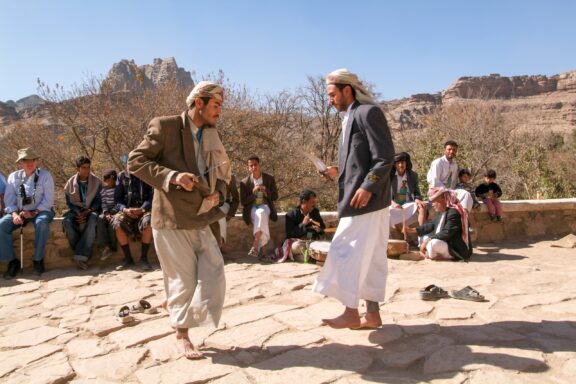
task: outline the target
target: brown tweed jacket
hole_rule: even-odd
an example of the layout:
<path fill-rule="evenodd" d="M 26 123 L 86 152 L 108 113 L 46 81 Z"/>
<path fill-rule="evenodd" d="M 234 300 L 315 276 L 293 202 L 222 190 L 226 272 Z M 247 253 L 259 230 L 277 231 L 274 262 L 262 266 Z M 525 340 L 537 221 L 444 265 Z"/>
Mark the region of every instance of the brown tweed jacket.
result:
<path fill-rule="evenodd" d="M 185 124 L 180 115 L 154 118 L 150 123 L 143 141 L 129 155 L 128 170 L 155 189 L 152 206 L 152 227 L 156 229 L 196 229 L 204 227 L 226 216 L 217 206 L 202 215 L 196 215 L 205 195 L 195 186 L 192 191 L 178 190 L 175 185 L 170 184 L 168 193 L 162 187 L 166 178 L 171 171 L 188 172 L 199 175 L 191 130 L 187 118 Z M 226 183 L 218 179 L 216 189 L 223 197 L 226 193 Z"/>

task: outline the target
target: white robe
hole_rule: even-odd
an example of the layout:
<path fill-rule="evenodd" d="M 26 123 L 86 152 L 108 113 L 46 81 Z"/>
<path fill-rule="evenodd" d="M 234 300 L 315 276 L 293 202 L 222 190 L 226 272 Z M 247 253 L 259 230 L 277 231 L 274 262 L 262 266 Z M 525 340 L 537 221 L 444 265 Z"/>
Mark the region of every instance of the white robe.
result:
<path fill-rule="evenodd" d="M 377 302 L 383 302 L 385 298 L 385 289 L 388 271 L 387 262 L 387 246 L 389 235 L 389 208 L 380 210 L 362 215 L 341 218 L 330 247 L 327 259 L 314 284 L 313 291 L 337 299 L 348 308 L 357 308 L 361 299 Z"/>

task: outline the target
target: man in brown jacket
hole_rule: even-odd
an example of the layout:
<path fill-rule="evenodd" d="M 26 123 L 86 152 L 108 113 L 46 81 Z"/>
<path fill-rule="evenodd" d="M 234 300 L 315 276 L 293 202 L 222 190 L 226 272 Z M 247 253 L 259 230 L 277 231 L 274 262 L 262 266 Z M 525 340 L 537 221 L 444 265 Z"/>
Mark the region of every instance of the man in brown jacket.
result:
<path fill-rule="evenodd" d="M 204 356 L 193 346 L 188 335 L 188 329 L 207 323 L 217 327 L 221 315 L 225 292 L 224 262 L 216 239 L 208 226 L 225 216 L 219 208 L 226 194 L 226 184 L 230 182 L 231 172 L 230 163 L 215 126 L 221 113 L 224 93 L 220 85 L 205 81 L 197 84 L 187 99 L 188 110 L 180 115 L 154 118 L 150 123 L 144 139 L 137 148 L 130 153 L 128 167 L 129 171 L 155 188 L 151 214 L 154 242 L 164 276 L 167 305 L 172 326 L 176 329 L 177 342 L 188 359 L 198 359 Z"/>
<path fill-rule="evenodd" d="M 270 238 L 269 225 L 269 220 L 277 221 L 277 214 L 274 203 L 278 198 L 278 193 L 274 177 L 261 171 L 260 160 L 258 156 L 254 155 L 248 159 L 248 167 L 250 174 L 240 182 L 240 200 L 243 206 L 243 218 L 247 225 L 253 224 L 253 230 L 254 240 L 253 245 L 248 254 L 255 257 L 262 258 L 266 255 L 265 248 Z"/>

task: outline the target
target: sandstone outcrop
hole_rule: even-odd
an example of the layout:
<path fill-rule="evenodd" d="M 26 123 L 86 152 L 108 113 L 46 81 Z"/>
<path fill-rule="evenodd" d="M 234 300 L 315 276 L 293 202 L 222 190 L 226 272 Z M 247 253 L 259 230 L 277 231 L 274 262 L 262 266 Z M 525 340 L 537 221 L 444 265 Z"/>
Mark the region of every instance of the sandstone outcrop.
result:
<path fill-rule="evenodd" d="M 418 94 L 406 99 L 386 101 L 381 104 L 393 129 L 400 130 L 423 128 L 422 118 L 453 102 L 468 102 L 473 103 L 482 100 L 492 100 L 501 105 L 505 115 L 511 115 L 522 120 L 525 128 L 529 130 L 542 128 L 564 133 L 572 131 L 576 125 L 576 70 L 548 77 L 542 75 L 503 77 L 497 74 L 478 77 L 461 77 L 452 84 L 442 93 L 430 94 Z"/>
<path fill-rule="evenodd" d="M 178 67 L 175 58 L 162 59 L 156 58 L 152 64 L 137 66 L 133 60 L 123 60 L 113 65 L 103 83 L 103 87 L 109 87 L 112 92 L 123 91 L 139 91 L 156 87 L 174 81 L 178 87 L 189 88 L 193 87 L 194 83 L 189 72 L 182 68 Z"/>

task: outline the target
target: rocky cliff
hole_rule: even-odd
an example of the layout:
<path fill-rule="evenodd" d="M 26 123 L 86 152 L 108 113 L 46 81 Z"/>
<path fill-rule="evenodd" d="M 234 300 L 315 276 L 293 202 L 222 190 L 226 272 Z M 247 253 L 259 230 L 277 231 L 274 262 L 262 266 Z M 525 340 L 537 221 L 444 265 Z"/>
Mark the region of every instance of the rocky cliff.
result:
<path fill-rule="evenodd" d="M 163 59 L 155 58 L 152 64 L 146 64 L 138 67 L 133 60 L 122 60 L 112 66 L 103 82 L 103 87 L 110 87 L 111 92 L 132 90 L 139 91 L 156 87 L 174 81 L 177 86 L 192 89 L 194 85 L 190 72 L 182 68 L 178 67 L 175 58 L 169 58 Z M 42 105 L 45 101 L 35 94 L 16 101 L 11 100 L 4 102 L 0 102 L 0 126 L 4 127 L 8 127 L 17 121 L 33 117 L 38 117 L 42 115 Z"/>
<path fill-rule="evenodd" d="M 137 91 L 156 87 L 174 81 L 177 86 L 185 88 L 193 88 L 194 83 L 189 72 L 182 68 L 178 67 L 175 58 L 170 58 L 163 59 L 155 58 L 152 64 L 146 64 L 138 67 L 133 60 L 123 60 L 113 65 L 103 83 L 103 87 L 109 87 L 112 92 L 132 90 Z"/>
<path fill-rule="evenodd" d="M 403 99 L 383 102 L 382 106 L 386 113 L 392 128 L 400 130 L 423 128 L 422 117 L 427 115 L 453 102 L 475 102 L 479 100 L 493 100 L 501 105 L 506 114 L 514 114 L 523 121 L 525 129 L 544 128 L 560 132 L 569 132 L 576 127 L 576 70 L 562 74 L 549 77 L 543 75 L 503 77 L 497 74 L 479 77 L 462 77 L 457 80 L 441 93 L 431 94 L 419 94 Z"/>

